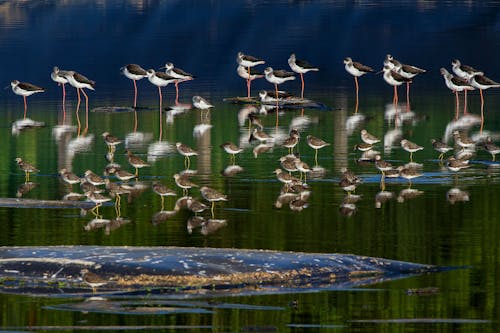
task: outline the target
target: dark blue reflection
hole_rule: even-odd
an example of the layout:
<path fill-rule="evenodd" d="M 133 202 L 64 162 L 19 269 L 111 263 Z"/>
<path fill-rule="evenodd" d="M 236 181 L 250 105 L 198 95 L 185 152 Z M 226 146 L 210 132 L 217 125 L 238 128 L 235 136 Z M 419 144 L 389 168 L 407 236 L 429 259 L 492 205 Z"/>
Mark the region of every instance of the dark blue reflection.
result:
<path fill-rule="evenodd" d="M 100 98 L 122 98 L 131 92 L 131 83 L 118 73 L 122 65 L 133 62 L 148 68 L 158 68 L 168 61 L 196 75 L 197 79 L 183 87 L 191 92 L 204 93 L 219 97 L 245 93 L 245 84 L 236 74 L 235 54 L 240 51 L 264 58 L 272 67 L 288 69 L 287 59 L 291 51 L 322 69 L 306 78 L 308 92 L 320 94 L 339 87 L 352 85 L 352 79 L 344 70 L 342 60 L 346 55 L 377 69 L 381 68 L 384 55 L 390 52 L 402 61 L 430 70 L 420 85 L 429 88 L 443 85 L 439 72 L 440 66 L 450 67 L 451 59 L 456 58 L 483 70 L 494 79 L 500 80 L 499 56 L 500 40 L 499 5 L 495 2 L 403 2 L 396 5 L 366 1 L 355 2 L 259 1 L 194 1 L 43 1 L 3 3 L 0 24 L 0 59 L 2 63 L 1 80 L 6 85 L 13 79 L 32 82 L 48 88 L 48 95 L 52 98 L 59 96 L 59 90 L 48 76 L 53 66 L 76 70 L 97 81 L 97 91 L 94 95 Z M 377 89 L 386 89 L 380 77 L 373 77 L 362 83 Z M 146 82 L 141 82 L 143 93 L 155 97 L 156 90 Z M 271 87 L 266 81 L 255 82 L 254 89 Z M 11 93 L 2 94 L 14 99 Z"/>

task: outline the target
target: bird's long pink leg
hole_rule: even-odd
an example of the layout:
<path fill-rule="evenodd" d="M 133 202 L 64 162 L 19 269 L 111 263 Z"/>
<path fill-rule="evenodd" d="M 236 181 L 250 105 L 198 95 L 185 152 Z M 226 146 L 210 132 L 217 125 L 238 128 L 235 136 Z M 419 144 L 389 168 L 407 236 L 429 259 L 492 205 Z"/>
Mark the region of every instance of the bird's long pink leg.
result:
<path fill-rule="evenodd" d="M 407 82 L 407 95 L 406 97 L 407 111 L 411 110 L 410 109 L 410 82 Z"/>
<path fill-rule="evenodd" d="M 481 120 L 480 133 L 482 134 L 484 126 L 484 99 L 482 89 L 480 89 L 481 103 Z"/>
<path fill-rule="evenodd" d="M 65 87 L 65 83 L 61 83 L 62 87 L 63 96 L 62 101 L 63 117 L 63 124 L 65 124 L 66 118 L 65 101 L 66 94 Z"/>
<path fill-rule="evenodd" d="M 77 104 L 76 113 L 78 128 L 77 136 L 80 136 L 81 128 L 81 124 L 79 116 L 79 109 L 81 101 L 80 93 L 80 89 L 78 88 L 77 87 L 77 92 L 78 100 Z"/>
<path fill-rule="evenodd" d="M 133 80 L 134 86 L 134 109 L 136 108 L 137 96 L 137 89 L 136 80 Z"/>
<path fill-rule="evenodd" d="M 178 104 L 178 95 L 179 97 L 178 83 L 179 83 L 177 79 L 175 82 L 176 94 L 176 96 L 175 103 Z"/>
<path fill-rule="evenodd" d="M 464 92 L 464 115 L 467 114 L 467 88 Z"/>
<path fill-rule="evenodd" d="M 304 97 L 304 82 L 303 73 L 300 73 L 302 87 L 301 90 L 301 99 L 305 98 Z"/>
<path fill-rule="evenodd" d="M 279 111 L 278 108 L 279 110 L 278 97 L 278 86 L 279 85 L 275 84 L 276 98 L 276 127 L 278 127 L 278 115 Z"/>
<path fill-rule="evenodd" d="M 24 104 L 24 119 L 26 119 L 27 111 L 27 101 L 26 96 L 23 96 Z"/>
<path fill-rule="evenodd" d="M 459 111 L 459 102 L 458 91 L 455 91 L 456 99 L 456 114 L 455 119 L 458 119 Z"/>
<path fill-rule="evenodd" d="M 250 90 L 251 80 L 249 79 L 247 79 L 247 98 L 250 98 Z"/>
<path fill-rule="evenodd" d="M 359 98 L 358 100 L 359 86 L 357 76 L 354 76 L 355 80 L 356 94 L 356 104 L 358 104 Z"/>

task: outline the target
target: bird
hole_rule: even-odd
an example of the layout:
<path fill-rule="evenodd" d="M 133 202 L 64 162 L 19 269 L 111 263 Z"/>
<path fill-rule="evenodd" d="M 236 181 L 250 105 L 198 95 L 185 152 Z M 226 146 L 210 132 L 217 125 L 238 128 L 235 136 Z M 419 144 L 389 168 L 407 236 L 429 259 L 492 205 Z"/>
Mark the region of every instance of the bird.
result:
<path fill-rule="evenodd" d="M 400 177 L 407 179 L 409 183 L 409 187 L 411 187 L 411 180 L 418 177 L 422 176 L 422 172 L 421 174 L 416 168 L 412 167 L 409 167 L 401 166 L 397 168 L 399 172 Z"/>
<path fill-rule="evenodd" d="M 483 109 L 484 105 L 484 101 L 483 90 L 485 90 L 491 88 L 496 88 L 500 87 L 500 83 L 497 82 L 485 76 L 480 74 L 476 74 L 469 79 L 469 84 L 480 91 L 481 103 L 481 110 Z"/>
<path fill-rule="evenodd" d="M 25 183 L 29 182 L 30 174 L 31 173 L 38 173 L 39 171 L 36 167 L 29 163 L 23 161 L 22 158 L 18 157 L 16 157 L 15 160 L 20 169 L 25 173 Z"/>
<path fill-rule="evenodd" d="M 347 169 L 346 167 L 342 167 L 340 170 L 341 174 L 339 185 L 341 188 L 349 194 L 354 191 L 359 183 L 361 183 L 361 179 L 352 172 Z"/>
<path fill-rule="evenodd" d="M 214 218 L 214 208 L 215 202 L 220 201 L 227 201 L 227 195 L 225 195 L 212 188 L 205 186 L 204 186 L 200 188 L 200 192 L 203 198 L 211 203 L 211 208 L 212 218 Z"/>
<path fill-rule="evenodd" d="M 180 68 L 176 68 L 173 63 L 169 62 L 167 63 L 166 63 L 164 67 L 160 68 L 161 69 L 165 69 L 165 73 L 170 76 L 175 78 L 176 97 L 175 102 L 177 105 L 178 101 L 179 92 L 178 85 L 179 83 L 192 80 L 194 79 L 194 75 L 186 72 Z"/>
<path fill-rule="evenodd" d="M 448 158 L 446 165 L 449 170 L 455 172 L 457 172 L 463 169 L 468 168 L 470 167 L 469 162 L 468 160 L 456 159 L 456 158 L 452 156 Z"/>
<path fill-rule="evenodd" d="M 247 86 L 247 98 L 251 98 L 251 82 L 256 79 L 262 78 L 264 77 L 264 73 L 253 68 L 247 68 L 241 65 L 238 65 L 237 70 L 238 75 L 242 78 L 246 80 Z"/>
<path fill-rule="evenodd" d="M 94 208 L 92 208 L 92 212 L 96 217 L 100 218 L 99 212 L 99 208 L 103 203 L 111 201 L 111 198 L 105 196 L 99 193 L 94 192 L 90 191 L 88 191 L 84 193 L 87 198 L 95 204 Z"/>
<path fill-rule="evenodd" d="M 282 183 L 286 185 L 288 185 L 294 182 L 296 182 L 300 181 L 299 179 L 285 172 L 281 169 L 280 168 L 276 168 L 274 172 L 272 172 L 276 174 L 276 178 Z"/>
<path fill-rule="evenodd" d="M 139 168 L 148 167 L 151 165 L 147 163 L 140 158 L 135 155 L 129 150 L 127 150 L 127 159 L 130 165 L 132 165 L 135 169 L 135 176 L 137 179 L 138 175 L 138 170 Z"/>
<path fill-rule="evenodd" d="M 295 80 L 295 78 L 294 73 L 283 70 L 275 70 L 274 71 L 272 67 L 267 67 L 264 71 L 266 80 L 271 83 L 274 84 L 276 96 L 278 96 L 278 85 L 279 85 L 287 81 L 294 80 Z M 278 101 L 277 99 L 276 104 L 278 107 Z"/>
<path fill-rule="evenodd" d="M 207 112 L 207 117 L 209 109 L 215 107 L 207 101 L 207 100 L 200 96 L 193 96 L 192 98 L 193 106 L 196 108 L 201 110 L 201 115 L 203 115 L 203 111 L 206 110 Z"/>
<path fill-rule="evenodd" d="M 164 208 L 164 197 L 169 196 L 176 196 L 177 194 L 174 190 L 170 189 L 166 186 L 157 181 L 154 181 L 152 185 L 152 190 L 161 197 L 161 209 L 163 212 Z"/>
<path fill-rule="evenodd" d="M 453 150 L 454 149 L 441 141 L 436 139 L 431 139 L 431 144 L 432 142 L 433 147 L 436 151 L 440 153 L 439 157 L 440 161 L 443 161 L 444 155 L 449 151 Z"/>
<path fill-rule="evenodd" d="M 105 142 L 108 147 L 109 151 L 111 152 L 115 151 L 117 145 L 119 145 L 123 141 L 112 135 L 108 132 L 107 131 L 102 133 L 102 136 Z"/>
<path fill-rule="evenodd" d="M 134 103 L 133 107 L 136 108 L 137 106 L 137 86 L 136 81 L 140 80 L 146 77 L 147 77 L 147 71 L 139 65 L 137 64 L 127 64 L 120 69 L 120 71 L 124 76 L 133 81 L 134 87 Z"/>
<path fill-rule="evenodd" d="M 244 150 L 242 148 L 231 142 L 226 142 L 222 144 L 221 143 L 220 147 L 225 150 L 228 154 L 230 154 L 233 165 L 235 162 L 235 156 Z"/>
<path fill-rule="evenodd" d="M 425 73 L 426 71 L 427 70 L 412 65 L 404 64 L 394 59 L 392 55 L 388 54 L 386 57 L 387 62 L 392 63 L 394 67 L 393 69 L 399 74 L 405 78 L 410 80 L 411 81 L 406 81 L 407 87 L 407 104 L 409 107 L 409 96 L 410 84 L 412 83 L 412 79 L 419 74 Z"/>
<path fill-rule="evenodd" d="M 308 183 L 307 182 L 307 173 L 310 173 L 312 170 L 307 163 L 303 161 L 299 158 L 298 157 L 295 161 L 295 165 L 297 169 L 300 173 L 300 181 L 302 178 L 302 173 L 304 176 L 304 184 Z"/>
<path fill-rule="evenodd" d="M 283 147 L 288 148 L 289 152 L 289 154 L 292 154 L 295 147 L 299 142 L 300 138 L 300 133 L 299 135 L 298 131 L 291 131 L 289 137 L 284 140 L 282 144 Z"/>
<path fill-rule="evenodd" d="M 361 138 L 364 143 L 371 145 L 373 145 L 381 141 L 380 140 L 380 139 L 369 133 L 366 129 L 362 129 L 360 133 Z"/>
<path fill-rule="evenodd" d="M 86 170 L 84 174 L 84 176 L 85 180 L 95 186 L 105 185 L 104 179 L 96 174 L 90 170 Z"/>
<path fill-rule="evenodd" d="M 299 74 L 301 78 L 301 99 L 305 98 L 304 97 L 304 80 L 303 75 L 308 72 L 313 71 L 319 71 L 319 68 L 315 67 L 306 61 L 304 60 L 297 59 L 295 54 L 293 52 L 288 59 L 288 63 L 290 67 L 294 72 Z"/>
<path fill-rule="evenodd" d="M 456 75 L 461 78 L 467 80 L 471 79 L 473 76 L 478 75 L 484 75 L 483 71 L 478 70 L 472 67 L 467 65 L 463 65 L 460 60 L 456 59 L 452 60 L 452 70 L 455 74 Z"/>
<path fill-rule="evenodd" d="M 162 102 L 162 96 L 161 87 L 164 87 L 171 83 L 172 83 L 176 82 L 176 78 L 163 72 L 157 72 L 153 69 L 148 69 L 147 72 L 147 76 L 149 81 L 154 85 L 158 87 L 159 96 L 160 108 L 161 110 Z"/>
<path fill-rule="evenodd" d="M 79 177 L 75 174 L 69 171 L 65 168 L 63 168 L 59 170 L 59 174 L 62 180 L 67 183 L 71 185 L 75 184 L 80 183 L 81 179 L 80 177 Z"/>
<path fill-rule="evenodd" d="M 417 145 L 417 144 L 406 139 L 402 139 L 404 140 L 401 140 L 400 144 L 403 149 L 410 153 L 410 162 L 413 162 L 412 156 L 414 152 L 425 149 L 421 146 Z"/>
<path fill-rule="evenodd" d="M 306 139 L 309 146 L 315 150 L 315 159 L 316 167 L 318 164 L 317 156 L 318 154 L 318 150 L 325 147 L 330 145 L 330 143 L 326 142 L 323 140 L 319 138 L 315 137 L 311 135 L 308 135 Z"/>
<path fill-rule="evenodd" d="M 383 77 L 386 82 L 390 85 L 394 87 L 394 91 L 393 104 L 396 106 L 398 103 L 398 98 L 397 87 L 405 83 L 411 82 L 411 79 L 407 78 L 400 74 L 389 66 L 388 65 L 384 65 L 383 72 Z"/>
<path fill-rule="evenodd" d="M 192 198 L 193 197 L 188 197 L 187 202 L 187 208 L 194 213 L 195 213 L 195 216 L 197 216 L 197 214 L 202 212 L 206 210 L 208 207 L 203 203 L 197 200 Z"/>
<path fill-rule="evenodd" d="M 106 285 L 109 282 L 103 278 L 95 273 L 91 272 L 87 269 L 82 269 L 80 272 L 83 281 L 92 288 L 93 292 L 94 293 L 95 293 L 98 287 Z"/>
<path fill-rule="evenodd" d="M 117 214 L 118 216 L 120 211 L 119 209 L 121 204 L 121 195 L 130 193 L 130 191 L 127 187 L 117 183 L 113 182 L 111 182 L 109 178 L 105 178 L 107 179 L 104 179 L 105 185 L 108 192 L 111 196 L 116 198 L 115 201 L 115 206 Z"/>
<path fill-rule="evenodd" d="M 238 51 L 236 60 L 239 66 L 241 66 L 247 69 L 248 78 L 247 79 L 247 97 L 250 97 L 250 89 L 251 79 L 252 73 L 251 68 L 261 64 L 265 64 L 265 61 L 263 60 L 250 55 L 247 55 L 241 52 L 239 52 Z"/>
<path fill-rule="evenodd" d="M 459 105 L 458 92 L 464 92 L 464 114 L 468 113 L 467 112 L 467 91 L 476 89 L 469 84 L 468 80 L 458 76 L 455 76 L 450 73 L 444 68 L 440 68 L 440 72 L 443 77 L 445 81 L 446 86 L 456 95 L 456 101 L 457 119 L 458 117 L 458 109 Z"/>
<path fill-rule="evenodd" d="M 295 163 L 296 159 L 297 161 L 297 157 L 295 155 L 291 154 L 292 155 L 288 155 L 280 157 L 280 159 L 279 159 L 281 167 L 289 173 L 298 171 L 296 166 Z"/>
<path fill-rule="evenodd" d="M 65 76 L 67 71 L 61 70 L 56 66 L 54 68 L 53 66 L 53 70 L 51 73 L 51 79 L 55 82 L 62 86 L 63 97 L 62 98 L 63 110 L 65 116 L 65 99 L 66 95 L 65 84 L 68 83 L 68 79 Z"/>
<path fill-rule="evenodd" d="M 23 96 L 24 104 L 24 119 L 26 119 L 27 111 L 27 97 L 37 93 L 40 93 L 45 91 L 45 89 L 30 83 L 26 82 L 21 82 L 17 80 L 13 80 L 12 82 L 11 80 L 11 87 L 13 92 L 17 95 Z"/>
<path fill-rule="evenodd" d="M 486 139 L 486 142 L 482 143 L 481 146 L 484 150 L 491 154 L 493 163 L 496 159 L 496 154 L 500 153 L 500 147 L 499 147 L 493 143 L 491 137 L 488 136 Z"/>
<path fill-rule="evenodd" d="M 198 185 L 190 181 L 188 177 L 186 176 L 180 175 L 178 174 L 174 174 L 173 177 L 177 186 L 182 189 L 183 189 L 183 193 L 185 197 L 188 194 L 188 190 L 193 187 L 198 187 Z"/>
<path fill-rule="evenodd" d="M 283 100 L 287 98 L 292 97 L 291 94 L 288 93 L 284 91 L 278 91 L 278 95 L 276 95 L 276 92 L 272 90 L 268 91 L 264 90 L 260 90 L 262 91 L 259 91 L 259 98 L 261 102 L 265 104 L 274 103 L 278 101 Z"/>
<path fill-rule="evenodd" d="M 386 161 L 382 160 L 380 155 L 376 155 L 375 158 L 375 167 L 382 173 L 382 177 L 385 177 L 385 172 L 393 169 L 393 168 L 392 164 Z"/>
<path fill-rule="evenodd" d="M 263 131 L 259 130 L 256 128 L 254 128 L 254 129 L 250 136 L 249 141 L 250 142 L 254 139 L 255 139 L 262 143 L 263 142 L 269 141 L 273 139 L 273 137 L 268 135 L 268 134 Z"/>
<path fill-rule="evenodd" d="M 83 89 L 95 90 L 95 81 L 89 79 L 83 75 L 75 71 L 66 71 L 64 74 L 66 79 L 67 79 L 69 84 L 77 90 L 78 102 L 79 104 L 81 100 L 80 94 L 80 90 L 83 93 L 86 99 L 86 110 L 88 110 L 88 96 Z"/>
<path fill-rule="evenodd" d="M 186 169 L 189 169 L 190 165 L 190 157 L 192 156 L 196 156 L 198 155 L 197 151 L 196 151 L 190 147 L 180 142 L 177 142 L 175 145 L 178 152 L 185 157 L 185 161 L 184 164 Z"/>
<path fill-rule="evenodd" d="M 344 60 L 345 68 L 348 73 L 354 76 L 355 81 L 356 93 L 356 110 L 359 103 L 358 94 L 359 96 L 359 90 L 358 77 L 360 77 L 368 73 L 372 73 L 375 71 L 370 67 L 362 64 L 358 62 L 353 61 L 351 57 L 346 57 Z"/>
<path fill-rule="evenodd" d="M 457 130 L 454 130 L 452 134 L 456 145 L 460 146 L 463 149 L 475 149 L 475 147 L 476 143 L 466 135 L 461 133 Z"/>
<path fill-rule="evenodd" d="M 249 127 L 251 127 L 251 125 L 256 125 L 254 126 L 259 127 L 259 130 L 262 131 L 264 127 L 261 120 L 260 119 L 257 115 L 257 114 L 252 112 L 248 114 L 249 123 Z"/>

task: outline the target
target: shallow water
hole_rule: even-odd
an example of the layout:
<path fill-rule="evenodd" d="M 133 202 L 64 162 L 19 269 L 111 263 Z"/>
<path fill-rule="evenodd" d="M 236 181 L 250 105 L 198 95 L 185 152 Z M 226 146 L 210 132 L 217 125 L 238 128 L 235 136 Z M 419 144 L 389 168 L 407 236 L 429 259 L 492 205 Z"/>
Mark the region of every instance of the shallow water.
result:
<path fill-rule="evenodd" d="M 30 179 L 38 185 L 22 197 L 33 199 L 60 200 L 68 191 L 56 175 L 63 166 L 80 175 L 89 168 L 102 175 L 107 149 L 100 135 L 105 131 L 127 140 L 127 146 L 152 165 L 140 170 L 140 179 L 149 185 L 155 179 L 175 189 L 172 175 L 184 169 L 184 160 L 171 146 L 179 140 L 199 150 L 199 156 L 192 159 L 195 183 L 212 187 L 228 195 L 228 202 L 216 204 L 215 217 L 226 221 L 217 230 L 195 229 L 189 234 L 186 221 L 191 215 L 183 211 L 156 225 L 151 220 L 161 208 L 160 198 L 148 188 L 128 203 L 125 196 L 119 213 L 109 204 L 99 209 L 105 219 L 113 219 L 119 214 L 131 222 L 116 228 L 94 228 L 91 215 L 81 216 L 77 209 L 0 208 L 1 246 L 83 245 L 227 247 L 329 253 L 349 253 L 443 266 L 466 266 L 464 269 L 388 282 L 360 289 L 254 296 L 203 298 L 198 312 L 174 311 L 160 315 L 61 311 L 62 305 L 80 300 L 2 294 L 0 325 L 10 328 L 68 331 L 74 326 L 108 326 L 117 328 L 170 330 L 181 329 L 223 331 L 280 330 L 411 331 L 424 332 L 472 331 L 493 332 L 497 321 L 499 208 L 499 168 L 484 151 L 478 151 L 470 168 L 455 174 L 440 166 L 429 139 L 443 138 L 455 115 L 454 97 L 445 86 L 438 69 L 456 58 L 485 71 L 492 79 L 500 79 L 498 60 L 499 6 L 493 2 L 446 4 L 401 2 L 397 7 L 365 1 L 355 5 L 345 3 L 231 2 L 82 2 L 78 4 L 52 1 L 1 4 L 2 75 L 5 85 L 15 78 L 48 88 L 46 93 L 28 97 L 28 118 L 45 123 L 45 127 L 12 134 L 12 123 L 22 118 L 22 100 L 8 89 L 1 92 L 0 107 L 4 115 L 0 135 L 5 148 L 0 153 L 0 197 L 15 197 L 25 178 L 13 160 L 19 155 L 41 170 Z M 312 191 L 307 207 L 300 212 L 274 208 L 281 187 L 272 172 L 287 149 L 276 146 L 255 158 L 246 123 L 238 120 L 244 106 L 222 102 L 222 98 L 245 95 L 245 83 L 235 74 L 235 55 L 240 50 L 263 58 L 274 68 L 286 68 L 290 51 L 320 67 L 319 73 L 306 74 L 306 96 L 329 106 L 331 110 L 294 110 L 278 115 L 260 116 L 266 131 L 275 136 L 286 135 L 292 126 L 301 130 L 300 157 L 314 166 L 314 152 L 304 141 L 309 133 L 333 144 L 319 151 L 319 163 L 325 174 L 307 181 Z M 145 80 L 140 81 L 137 120 L 135 112 L 89 112 L 86 128 L 85 103 L 77 110 L 75 91 L 69 88 L 63 117 L 60 89 L 49 78 L 52 66 L 76 70 L 97 81 L 96 92 L 90 92 L 90 108 L 132 105 L 133 84 L 118 73 L 121 66 L 134 61 L 148 68 L 160 68 L 167 60 L 198 76 L 193 81 L 180 84 L 180 102 L 189 103 L 193 94 L 203 95 L 216 106 L 207 116 L 194 109 L 174 117 L 159 113 L 157 89 Z M 380 190 L 380 175 L 371 163 L 355 163 L 361 154 L 353 150 L 362 127 L 387 141 L 395 133 L 425 147 L 413 155 L 416 162 L 423 164 L 423 176 L 412 181 L 411 188 L 424 192 L 414 198 L 404 197 L 409 182 L 400 178 L 386 181 L 386 190 L 394 196 L 376 209 L 375 197 Z M 384 116 L 392 101 L 392 89 L 377 75 L 360 78 L 360 103 L 358 112 L 365 120 L 356 123 L 353 78 L 344 71 L 342 60 L 347 55 L 379 70 L 386 53 L 429 70 L 412 84 L 411 119 L 396 123 Z M 339 169 L 346 166 L 364 179 L 356 192 L 362 196 L 354 211 L 340 208 L 345 194 L 338 186 Z M 484 130 L 498 140 L 499 117 L 495 114 L 500 94 L 492 88 L 486 92 Z M 228 140 L 248 146 L 235 160 L 244 170 L 229 178 L 220 174 L 231 162 L 219 145 Z M 408 154 L 396 143 L 392 146 L 377 145 L 384 158 L 397 166 L 408 162 Z M 468 192 L 468 202 L 452 202 L 446 194 L 454 187 Z M 479 95 L 471 92 L 468 107 L 475 116 L 480 114 Z M 122 143 L 113 158 L 130 172 Z M 173 105 L 175 97 L 173 86 L 165 88 L 163 106 Z M 265 80 L 256 80 L 252 91 L 273 88 Z M 282 88 L 298 94 L 299 82 L 285 83 Z M 57 136 L 63 122 L 77 128 Z M 213 126 L 205 131 L 193 133 L 194 126 L 202 124 Z M 172 209 L 176 198 L 166 198 L 165 209 Z M 479 124 L 470 127 L 469 135 L 478 134 Z M 433 287 L 431 294 L 411 291 Z M 213 302 L 242 305 L 220 307 Z M 399 114 L 407 116 L 406 105 L 402 105 Z M 404 102 L 404 88 L 400 88 L 400 101 Z M 146 301 L 146 307 L 162 307 Z M 197 189 L 189 192 L 201 199 Z"/>

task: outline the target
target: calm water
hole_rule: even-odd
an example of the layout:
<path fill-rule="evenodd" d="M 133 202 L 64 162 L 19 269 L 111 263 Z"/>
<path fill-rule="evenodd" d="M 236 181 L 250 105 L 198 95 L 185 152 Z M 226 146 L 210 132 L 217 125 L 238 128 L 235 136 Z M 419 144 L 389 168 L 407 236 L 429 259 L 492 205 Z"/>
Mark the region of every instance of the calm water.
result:
<path fill-rule="evenodd" d="M 157 225 L 151 223 L 153 215 L 161 209 L 160 199 L 149 188 L 129 202 L 123 201 L 120 214 L 131 222 L 115 230 L 87 230 L 91 215 L 80 216 L 79 210 L 0 208 L 0 245 L 96 245 L 229 247 L 331 253 L 350 253 L 436 265 L 468 267 L 444 273 L 415 277 L 354 290 L 243 297 L 222 297 L 219 301 L 250 306 L 216 309 L 211 314 L 131 315 L 58 311 L 46 307 L 78 300 L 2 294 L 0 324 L 4 327 L 48 326 L 36 331 L 53 330 L 59 327 L 112 325 L 161 327 L 178 325 L 195 331 L 226 331 L 275 330 L 282 331 L 493 332 L 498 323 L 499 268 L 500 170 L 487 153 L 479 150 L 470 168 L 455 175 L 440 165 L 429 139 L 444 137 L 455 116 L 455 101 L 439 73 L 439 67 L 449 67 L 454 57 L 485 71 L 486 75 L 500 81 L 499 6 L 493 2 L 446 4 L 411 2 L 391 5 L 372 3 L 244 2 L 138 1 L 78 2 L 38 1 L 0 4 L 1 77 L 6 86 L 13 78 L 46 87 L 48 92 L 28 98 L 28 117 L 47 126 L 12 134 L 12 123 L 22 118 L 23 100 L 8 89 L 1 92 L 0 109 L 3 114 L 0 136 L 5 148 L 0 151 L 0 197 L 15 197 L 25 178 L 13 160 L 19 155 L 42 171 L 31 179 L 38 185 L 22 197 L 36 199 L 61 199 L 68 191 L 56 175 L 63 166 L 80 175 L 89 168 L 100 174 L 107 163 L 101 133 L 107 131 L 120 138 L 128 138 L 128 147 L 152 165 L 140 171 L 140 179 L 147 183 L 157 179 L 175 189 L 172 175 L 184 169 L 184 160 L 171 146 L 179 140 L 200 151 L 190 167 L 198 172 L 193 181 L 226 192 L 230 201 L 216 206 L 215 217 L 227 221 L 221 228 L 206 236 L 197 229 L 188 234 L 186 222 L 190 215 L 184 211 Z M 248 144 L 248 123 L 238 120 L 244 106 L 224 103 L 222 98 L 246 94 L 245 83 L 235 74 L 235 56 L 239 50 L 263 58 L 274 68 L 286 68 L 290 51 L 320 67 L 320 72 L 306 75 L 306 96 L 330 106 L 331 110 L 294 110 L 280 115 L 277 127 L 275 112 L 261 118 L 267 132 L 277 137 L 286 135 L 291 127 L 299 127 L 303 138 L 298 148 L 302 159 L 314 166 L 314 152 L 304 141 L 309 133 L 333 144 L 319 152 L 319 164 L 325 172 L 308 181 L 312 191 L 308 207 L 300 212 L 274 208 L 281 187 L 272 173 L 287 150 L 278 145 L 255 157 L 253 151 L 256 144 Z M 180 102 L 189 103 L 193 94 L 203 95 L 216 106 L 207 117 L 194 109 L 174 117 L 158 112 L 157 89 L 144 79 L 138 83 L 140 111 L 115 113 L 89 112 L 87 129 L 84 102 L 77 112 L 75 89 L 69 88 L 63 120 L 60 88 L 49 79 L 52 66 L 76 70 L 97 81 L 96 92 L 90 92 L 90 109 L 106 106 L 131 106 L 133 98 L 133 84 L 119 73 L 120 66 L 133 62 L 148 68 L 160 68 L 167 60 L 197 76 L 194 81 L 180 84 Z M 424 176 L 414 180 L 411 188 L 423 192 L 415 198 L 403 197 L 409 183 L 401 178 L 385 182 L 386 188 L 394 197 L 376 209 L 375 198 L 380 189 L 380 176 L 372 163 L 355 163 L 361 154 L 353 150 L 362 127 L 389 142 L 391 132 L 426 147 L 413 158 L 423 165 Z M 379 74 L 360 78 L 360 111 L 365 120 L 356 123 L 353 78 L 342 68 L 345 55 L 380 70 L 386 53 L 429 70 L 412 84 L 411 109 L 413 116 L 397 124 L 386 117 L 392 101 L 392 91 Z M 356 192 L 363 196 L 352 213 L 340 208 L 345 194 L 338 184 L 340 167 L 349 167 L 365 180 Z M 499 140 L 500 119 L 496 113 L 500 100 L 498 90 L 486 90 L 484 132 Z M 231 162 L 219 145 L 227 140 L 247 146 L 235 160 L 244 170 L 230 178 L 220 174 Z M 394 165 L 406 164 L 409 155 L 396 144 L 376 147 Z M 454 187 L 468 192 L 468 202 L 447 201 L 447 192 Z M 468 109 L 476 117 L 480 114 L 479 95 L 471 92 Z M 121 144 L 113 160 L 132 172 Z M 409 289 L 435 287 L 438 292 L 423 296 L 408 294 Z M 173 85 L 164 90 L 164 107 L 173 104 L 175 97 Z M 105 219 L 117 217 L 113 206 L 100 209 Z M 272 88 L 265 80 L 256 80 L 252 91 Z M 298 94 L 299 82 L 284 83 L 283 88 Z M 213 126 L 201 133 L 192 131 L 199 124 Z M 252 309 L 250 305 L 276 306 L 280 309 Z M 75 130 L 58 134 L 63 122 Z M 476 123 L 467 133 L 477 135 L 481 126 Z M 166 209 L 172 209 L 175 199 L 166 199 Z M 290 307 L 291 300 L 298 300 L 298 307 Z"/>

